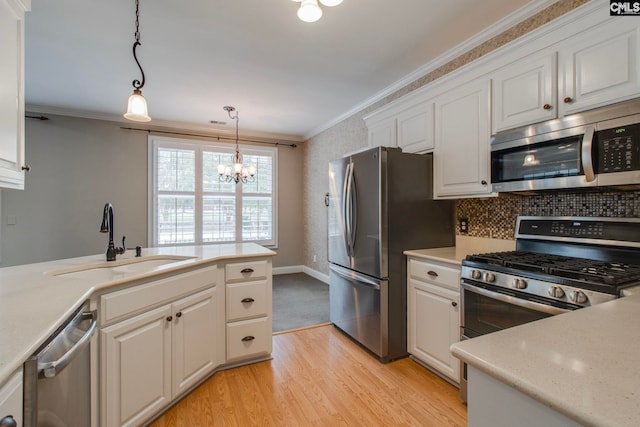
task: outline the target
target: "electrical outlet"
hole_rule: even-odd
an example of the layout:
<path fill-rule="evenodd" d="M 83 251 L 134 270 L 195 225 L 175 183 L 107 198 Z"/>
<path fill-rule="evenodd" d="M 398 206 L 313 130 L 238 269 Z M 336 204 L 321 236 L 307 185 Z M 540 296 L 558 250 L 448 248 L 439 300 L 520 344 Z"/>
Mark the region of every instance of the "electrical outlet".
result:
<path fill-rule="evenodd" d="M 468 233 L 468 226 L 469 226 L 468 222 L 468 218 L 460 218 L 459 220 L 459 224 L 460 232 L 465 234 Z"/>

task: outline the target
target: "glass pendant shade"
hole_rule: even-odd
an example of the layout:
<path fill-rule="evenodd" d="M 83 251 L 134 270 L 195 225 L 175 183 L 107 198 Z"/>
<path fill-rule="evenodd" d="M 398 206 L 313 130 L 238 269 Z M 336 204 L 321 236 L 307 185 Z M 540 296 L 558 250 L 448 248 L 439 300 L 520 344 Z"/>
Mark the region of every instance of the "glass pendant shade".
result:
<path fill-rule="evenodd" d="M 305 22 L 314 22 L 320 19 L 322 15 L 322 10 L 318 5 L 317 0 L 302 0 L 299 8 L 297 14 L 300 19 Z"/>
<path fill-rule="evenodd" d="M 320 0 L 320 3 L 325 6 L 331 7 L 336 6 L 342 3 L 343 0 Z"/>
<path fill-rule="evenodd" d="M 133 93 L 128 100 L 127 111 L 124 115 L 124 119 L 125 118 L 132 121 L 143 122 L 147 122 L 152 121 L 148 114 L 147 105 L 146 101 L 139 89 L 134 89 Z"/>

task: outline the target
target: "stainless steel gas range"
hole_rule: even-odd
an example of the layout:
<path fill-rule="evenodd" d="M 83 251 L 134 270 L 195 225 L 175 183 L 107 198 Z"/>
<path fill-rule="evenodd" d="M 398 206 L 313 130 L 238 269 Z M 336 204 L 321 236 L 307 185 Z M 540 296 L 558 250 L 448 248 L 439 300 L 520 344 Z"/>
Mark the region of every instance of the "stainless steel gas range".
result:
<path fill-rule="evenodd" d="M 467 339 L 548 317 L 612 300 L 621 296 L 624 289 L 640 285 L 640 218 L 546 217 L 518 217 L 516 227 L 516 251 L 470 255 L 462 262 L 461 281 L 461 302 L 462 308 L 461 339 Z M 461 396 L 466 401 L 466 366 L 462 365 Z"/>

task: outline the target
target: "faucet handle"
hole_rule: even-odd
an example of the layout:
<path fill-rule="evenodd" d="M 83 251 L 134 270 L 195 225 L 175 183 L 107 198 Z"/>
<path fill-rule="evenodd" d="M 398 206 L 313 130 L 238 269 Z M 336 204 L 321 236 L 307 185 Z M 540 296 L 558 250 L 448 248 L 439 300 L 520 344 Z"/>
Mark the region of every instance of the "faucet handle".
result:
<path fill-rule="evenodd" d="M 116 252 L 116 254 L 124 254 L 126 250 L 126 247 L 125 242 L 126 236 L 123 236 L 122 241 L 122 247 L 117 247 L 115 248 Z"/>

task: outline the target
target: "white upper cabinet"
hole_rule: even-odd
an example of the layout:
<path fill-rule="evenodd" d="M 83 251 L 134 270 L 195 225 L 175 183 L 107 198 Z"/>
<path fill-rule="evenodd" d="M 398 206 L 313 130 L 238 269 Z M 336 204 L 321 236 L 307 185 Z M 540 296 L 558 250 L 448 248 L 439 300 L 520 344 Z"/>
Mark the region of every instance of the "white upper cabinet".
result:
<path fill-rule="evenodd" d="M 0 0 L 0 54 L 2 58 L 0 62 L 0 115 L 0 188 L 24 189 L 24 171 L 22 167 L 26 167 L 24 160 L 24 13 L 30 9 L 30 0 Z"/>
<path fill-rule="evenodd" d="M 420 100 L 406 100 L 402 99 L 398 102 L 390 104 L 384 108 L 364 118 L 368 128 L 368 143 L 370 147 L 384 146 L 389 147 L 401 147 L 403 152 L 416 153 L 424 153 L 432 151 L 434 147 L 434 105 L 432 99 L 424 101 Z"/>
<path fill-rule="evenodd" d="M 434 106 L 432 102 L 426 102 L 401 113 L 397 116 L 397 144 L 404 152 L 417 153 L 433 150 L 434 146 Z"/>
<path fill-rule="evenodd" d="M 557 96 L 556 78 L 557 74 L 556 52 L 551 52 L 522 60 L 501 69 L 493 74 L 492 101 L 493 122 L 492 133 L 533 123 L 556 118 L 558 109 L 556 104 Z"/>
<path fill-rule="evenodd" d="M 486 79 L 479 79 L 449 92 L 437 98 L 435 104 L 435 136 L 437 142 L 434 153 L 435 194 L 437 198 L 489 195 L 491 188 L 490 184 L 489 153 L 490 120 L 489 111 L 489 91 L 490 81 Z"/>
<path fill-rule="evenodd" d="M 640 96 L 639 72 L 640 68 L 639 40 L 640 34 L 639 20 L 635 17 L 619 18 L 591 28 L 586 32 L 575 36 L 564 43 L 560 51 L 560 113 L 565 115 L 634 98 Z"/>

